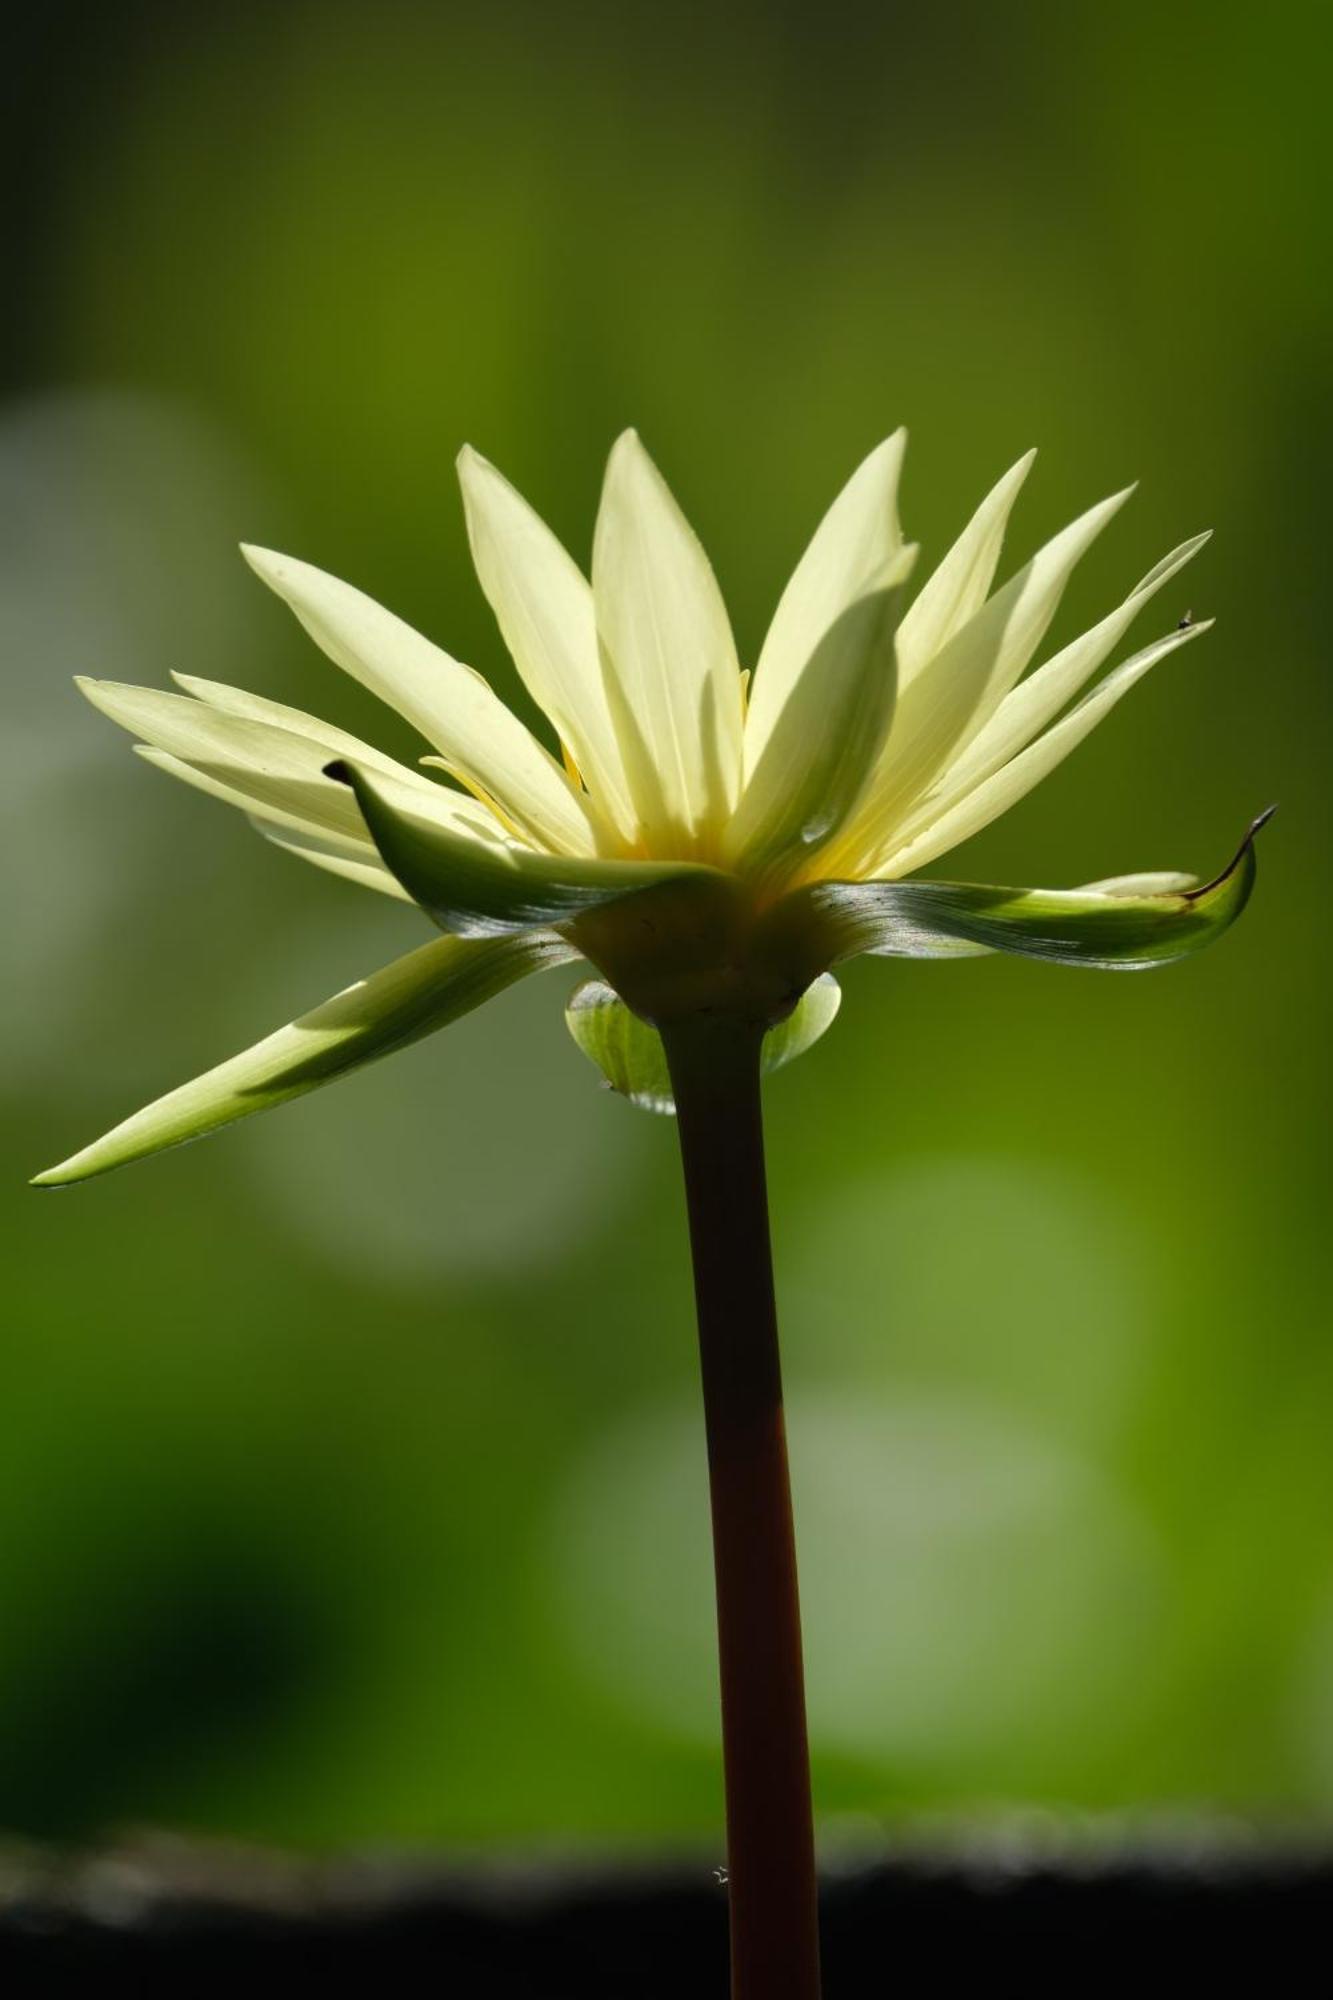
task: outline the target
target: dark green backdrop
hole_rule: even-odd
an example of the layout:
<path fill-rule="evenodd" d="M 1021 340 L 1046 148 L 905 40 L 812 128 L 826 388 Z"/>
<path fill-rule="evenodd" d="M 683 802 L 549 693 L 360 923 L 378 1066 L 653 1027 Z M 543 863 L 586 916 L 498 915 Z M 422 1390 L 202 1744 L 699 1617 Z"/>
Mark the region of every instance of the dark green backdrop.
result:
<path fill-rule="evenodd" d="M 1219 865 L 1254 809 L 1280 799 L 1251 913 L 1217 951 L 1164 974 L 1115 979 L 1015 962 L 855 967 L 836 1032 L 769 1091 L 772 1174 L 802 1531 L 817 1791 L 830 1833 L 997 1800 L 1325 1815 L 1333 1804 L 1333 1351 L 1327 1333 L 1327 546 L 1330 158 L 1318 8 L 1240 5 L 958 9 L 413 7 L 321 2 L 182 16 L 142 5 L 91 27 L 55 6 L 22 29 L 5 129 L 11 209 L 0 442 L 4 937 L 4 1336 L 0 1409 L 0 1825 L 57 1836 L 143 1819 L 305 1842 L 711 1836 L 719 1819 L 702 1453 L 673 1129 L 602 1094 L 559 1020 L 569 974 L 550 975 L 376 1072 L 211 1143 L 58 1196 L 29 1193 L 25 1174 L 424 935 L 412 916 L 266 850 L 238 818 L 147 771 L 69 686 L 74 671 L 162 683 L 172 667 L 243 683 L 405 742 L 304 640 L 234 554 L 242 537 L 293 551 L 364 585 L 518 695 L 468 563 L 451 459 L 465 438 L 497 460 L 585 555 L 604 451 L 636 422 L 709 545 L 749 657 L 788 568 L 835 485 L 886 430 L 910 424 L 905 526 L 937 555 L 990 481 L 1031 442 L 1043 448 L 1010 541 L 1017 553 L 1133 476 L 1143 486 L 1076 578 L 1059 633 L 1107 608 L 1169 547 L 1204 525 L 1217 539 L 1143 623 L 1144 640 L 1190 608 L 1219 627 L 1156 674 L 1040 793 L 947 864 L 955 874 L 1060 885 L 1133 868 Z"/>

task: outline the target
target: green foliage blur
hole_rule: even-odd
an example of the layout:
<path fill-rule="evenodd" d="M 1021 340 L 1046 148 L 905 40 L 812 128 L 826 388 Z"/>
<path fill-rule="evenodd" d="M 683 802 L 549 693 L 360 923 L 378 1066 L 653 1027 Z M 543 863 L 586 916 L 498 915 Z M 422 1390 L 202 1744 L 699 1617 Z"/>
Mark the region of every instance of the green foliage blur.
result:
<path fill-rule="evenodd" d="M 922 8 L 441 6 L 309 4 L 27 12 L 10 65 L 5 393 L 0 412 L 5 1325 L 0 1410 L 0 1827 L 64 1839 L 141 1821 L 317 1845 L 720 1840 L 708 1542 L 683 1213 L 672 1127 L 605 1094 L 560 1020 L 574 974 L 550 974 L 366 1075 L 223 1137 L 67 1193 L 36 1195 L 23 1181 L 127 1112 L 425 937 L 415 917 L 267 849 L 235 815 L 147 770 L 69 685 L 75 671 L 164 685 L 172 667 L 256 688 L 411 749 L 404 729 L 333 671 L 235 556 L 241 538 L 292 551 L 362 585 L 523 699 L 470 571 L 451 459 L 465 439 L 492 457 L 586 556 L 604 453 L 635 422 L 703 535 L 751 659 L 785 575 L 839 482 L 888 429 L 911 425 L 904 525 L 936 557 L 1000 470 L 1039 443 L 1008 561 L 1131 477 L 1142 488 L 1076 577 L 1055 637 L 1069 637 L 1191 531 L 1217 538 L 1135 631 L 1140 644 L 1190 609 L 1218 630 L 1164 665 L 1037 794 L 936 872 L 1054 886 L 1134 869 L 1220 865 L 1255 809 L 1280 799 L 1250 912 L 1217 950 L 1163 974 L 1116 979 L 1022 962 L 856 965 L 835 1031 L 768 1088 L 771 1169 L 803 1560 L 817 1793 L 828 1836 L 1015 1799 L 1064 1808 L 1196 1807 L 1316 1820 L 1333 1810 L 1333 1354 L 1327 1308 L 1329 662 L 1318 603 L 1328 535 L 1329 141 L 1320 9 L 1285 5 Z"/>

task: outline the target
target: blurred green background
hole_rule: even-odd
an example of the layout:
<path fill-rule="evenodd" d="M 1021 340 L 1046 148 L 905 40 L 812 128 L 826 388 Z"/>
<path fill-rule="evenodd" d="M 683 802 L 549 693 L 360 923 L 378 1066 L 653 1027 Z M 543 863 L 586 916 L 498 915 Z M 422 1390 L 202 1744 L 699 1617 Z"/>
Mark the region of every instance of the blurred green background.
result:
<path fill-rule="evenodd" d="M 900 420 L 911 426 L 904 523 L 937 557 L 989 483 L 1031 442 L 1043 449 L 1010 535 L 1010 564 L 1084 506 L 1137 475 L 1142 489 L 1075 578 L 1055 638 L 1068 637 L 1194 529 L 1217 538 L 1135 633 L 1141 644 L 1190 607 L 1219 628 L 1163 667 L 1043 789 L 939 872 L 1056 885 L 1143 867 L 1214 868 L 1259 806 L 1280 799 L 1251 912 L 1216 951 L 1157 977 L 1107 979 L 1020 962 L 857 965 L 836 1032 L 769 1090 L 770 1150 L 804 1573 L 817 1794 L 828 1834 L 1014 1799 L 1078 1808 L 1199 1805 L 1269 1818 L 1333 1810 L 1333 1348 L 1327 1336 L 1327 923 L 1328 663 L 1316 590 L 1326 567 L 1330 313 L 1324 23 L 1314 6 L 935 9 L 318 5 L 27 13 L 11 56 L 0 563 L 4 706 L 4 1332 L 0 1446 L 0 1826 L 60 1838 L 139 1820 L 303 1843 L 720 1840 L 708 1545 L 683 1216 L 672 1128 L 605 1095 L 561 1025 L 567 973 L 532 982 L 440 1038 L 275 1117 L 66 1195 L 30 1194 L 26 1174 L 425 935 L 415 918 L 265 848 L 237 817 L 146 770 L 69 686 L 75 671 L 162 684 L 173 666 L 254 687 L 409 747 L 403 730 L 328 666 L 235 556 L 242 537 L 293 551 L 359 583 L 520 696 L 469 566 L 451 459 L 465 438 L 494 458 L 585 556 L 605 450 L 634 421 L 702 533 L 748 658 L 815 518 L 859 457 Z"/>

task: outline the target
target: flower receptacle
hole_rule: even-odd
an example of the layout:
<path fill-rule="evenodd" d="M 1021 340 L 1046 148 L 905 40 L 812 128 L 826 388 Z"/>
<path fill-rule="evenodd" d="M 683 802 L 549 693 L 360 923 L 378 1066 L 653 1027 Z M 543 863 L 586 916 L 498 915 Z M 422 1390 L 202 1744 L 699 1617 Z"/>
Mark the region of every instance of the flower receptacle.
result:
<path fill-rule="evenodd" d="M 693 1016 L 726 1015 L 767 1028 L 786 1020 L 810 984 L 826 967 L 820 926 L 812 922 L 774 922 L 781 908 L 764 910 L 744 882 L 735 877 L 699 873 L 660 884 L 586 912 L 565 928 L 565 934 L 635 1014 L 659 1028 Z"/>

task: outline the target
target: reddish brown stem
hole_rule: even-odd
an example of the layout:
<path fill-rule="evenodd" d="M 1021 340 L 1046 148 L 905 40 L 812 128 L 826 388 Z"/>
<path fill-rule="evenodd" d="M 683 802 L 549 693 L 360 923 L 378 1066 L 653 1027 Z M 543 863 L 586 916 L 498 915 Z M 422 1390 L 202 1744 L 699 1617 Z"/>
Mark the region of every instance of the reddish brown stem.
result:
<path fill-rule="evenodd" d="M 731 1935 L 732 2000 L 820 2000 L 815 1864 L 796 1564 L 767 1208 L 760 1098 L 760 1026 L 705 1016 L 663 1030 L 677 1110 L 692 1245 L 709 1460 L 719 1640 Z"/>

